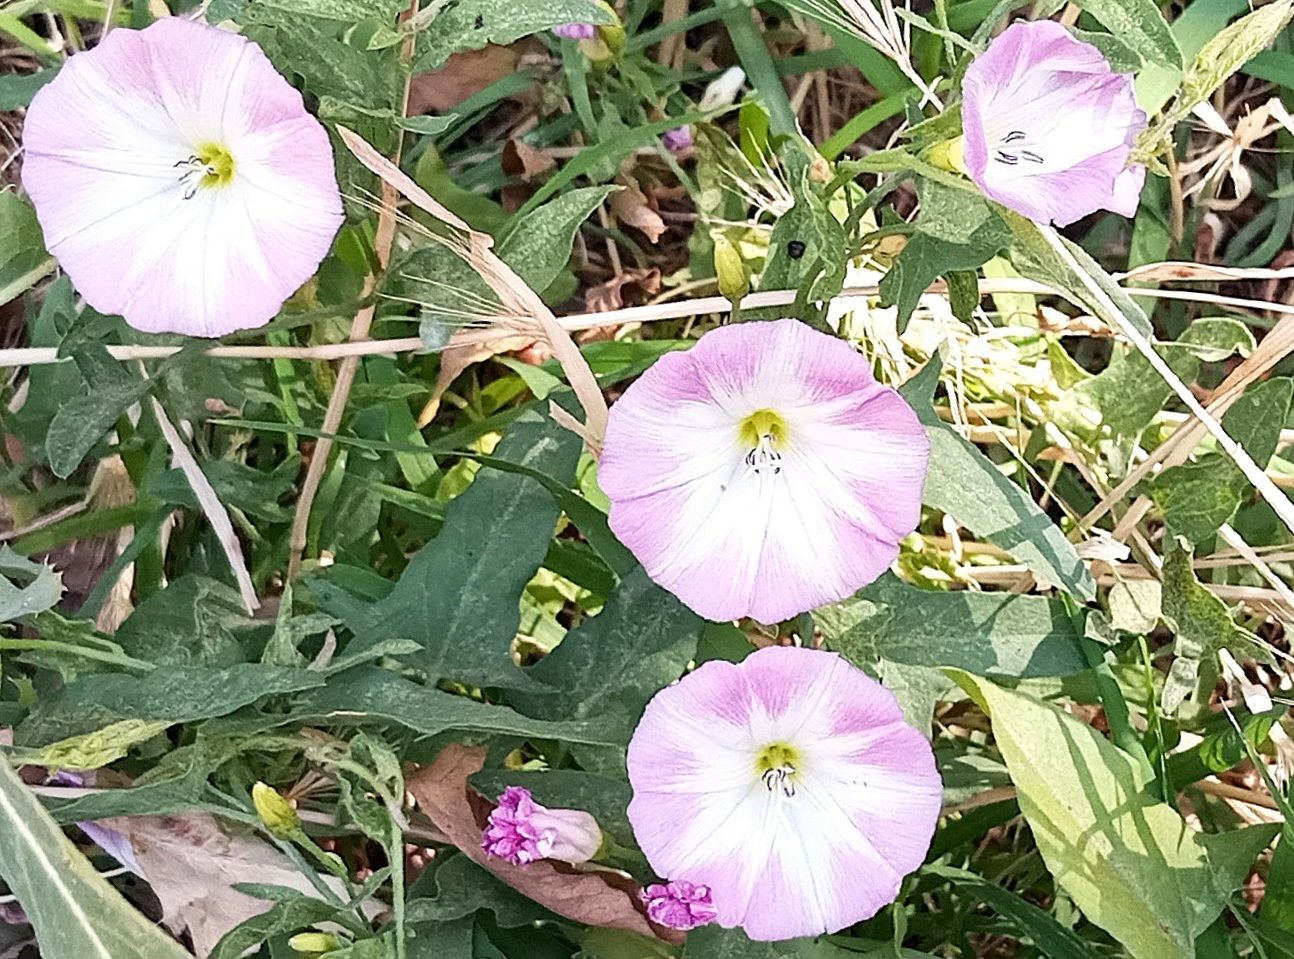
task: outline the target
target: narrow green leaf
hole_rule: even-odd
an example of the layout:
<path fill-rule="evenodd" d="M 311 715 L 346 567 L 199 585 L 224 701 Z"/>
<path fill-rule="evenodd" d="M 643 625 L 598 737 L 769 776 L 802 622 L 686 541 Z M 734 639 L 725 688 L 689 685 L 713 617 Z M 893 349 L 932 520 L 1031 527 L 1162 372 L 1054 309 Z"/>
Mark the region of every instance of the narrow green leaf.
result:
<path fill-rule="evenodd" d="M 61 574 L 48 565 L 31 561 L 17 554 L 7 545 L 0 545 L 0 622 L 9 622 L 50 609 L 58 602 L 63 592 Z"/>
<path fill-rule="evenodd" d="M 499 239 L 497 252 L 535 291 L 543 291 L 554 281 L 570 257 L 575 236 L 580 226 L 617 187 L 613 186 L 599 186 L 567 191 L 523 217 L 513 218 Z"/>
<path fill-rule="evenodd" d="M 7 763 L 0 763 L 0 875 L 13 891 L 34 926 L 44 959 L 189 959 L 189 953 L 137 911 L 97 873 L 92 864 L 70 842 Z"/>

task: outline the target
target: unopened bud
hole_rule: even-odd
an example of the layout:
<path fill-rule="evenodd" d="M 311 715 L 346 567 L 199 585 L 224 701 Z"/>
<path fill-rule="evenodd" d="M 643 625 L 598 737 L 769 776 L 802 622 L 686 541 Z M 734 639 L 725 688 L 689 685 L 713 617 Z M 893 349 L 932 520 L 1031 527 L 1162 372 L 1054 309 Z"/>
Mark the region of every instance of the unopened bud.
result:
<path fill-rule="evenodd" d="M 338 937 L 329 933 L 309 932 L 292 936 L 288 941 L 289 947 L 295 952 L 309 955 L 327 953 L 337 950 L 340 945 Z"/>
<path fill-rule="evenodd" d="M 261 821 L 271 834 L 280 839 L 289 838 L 301 832 L 300 819 L 296 811 L 287 800 L 274 789 L 262 782 L 257 782 L 252 789 L 252 800 Z"/>
<path fill-rule="evenodd" d="M 964 136 L 958 136 L 952 139 L 939 142 L 934 145 L 927 151 L 926 158 L 929 163 L 941 169 L 966 175 L 967 171 L 964 158 Z"/>
<path fill-rule="evenodd" d="M 735 304 L 747 295 L 750 289 L 749 278 L 741 255 L 734 245 L 722 234 L 717 233 L 713 236 L 714 248 L 714 265 L 720 293 L 731 302 Z"/>

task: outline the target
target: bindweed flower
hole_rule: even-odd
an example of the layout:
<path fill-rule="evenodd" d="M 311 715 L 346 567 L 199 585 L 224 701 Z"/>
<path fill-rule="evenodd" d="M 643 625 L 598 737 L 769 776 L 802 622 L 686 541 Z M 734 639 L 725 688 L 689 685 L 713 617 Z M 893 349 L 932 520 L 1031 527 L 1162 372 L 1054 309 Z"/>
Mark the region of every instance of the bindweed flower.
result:
<path fill-rule="evenodd" d="M 964 163 L 970 176 L 988 197 L 1037 222 L 1064 226 L 1119 201 L 1126 210 L 1127 192 L 1115 199 L 1116 180 L 1124 173 L 1137 134 L 1146 127 L 1147 117 L 1136 105 L 1131 76 L 1114 73 L 1098 48 L 1075 39 L 1060 23 L 1045 21 L 1012 23 L 967 69 L 963 86 Z"/>
<path fill-rule="evenodd" d="M 664 884 L 649 884 L 639 895 L 646 906 L 648 917 L 654 922 L 665 927 L 684 931 L 713 922 L 717 916 L 709 888 L 686 881 L 677 881 Z"/>
<path fill-rule="evenodd" d="M 525 865 L 536 860 L 548 858 L 573 863 L 585 862 L 595 857 L 602 844 L 602 834 L 596 820 L 586 812 L 566 809 L 549 809 L 534 801 L 531 792 L 523 787 L 512 786 L 505 789 L 490 816 L 482 840 L 482 848 L 489 854 L 518 865 Z"/>
<path fill-rule="evenodd" d="M 701 615 L 718 621 L 747 616 L 771 624 L 848 596 L 880 575 L 898 555 L 898 541 L 917 527 L 929 446 L 915 413 L 896 392 L 875 382 L 869 363 L 845 342 L 790 319 L 771 322 L 745 322 L 710 331 L 690 351 L 667 354 L 640 377 L 611 408 L 598 482 L 611 501 L 610 526 L 652 578 Z"/>
<path fill-rule="evenodd" d="M 301 95 L 277 74 L 258 46 L 243 37 L 206 25 L 170 16 L 141 31 L 114 29 L 94 50 L 74 55 L 33 100 L 25 118 L 23 182 L 33 201 L 48 246 L 88 302 L 100 312 L 118 313 L 139 330 L 211 336 L 263 325 L 314 271 L 329 249 L 343 218 L 330 144 L 322 126 L 304 110 Z"/>
<path fill-rule="evenodd" d="M 662 142 L 669 151 L 676 154 L 685 152 L 693 147 L 694 143 L 691 127 L 686 124 L 666 131 L 662 136 Z"/>
<path fill-rule="evenodd" d="M 633 796 L 627 812 L 641 849 L 657 874 L 705 887 L 712 896 L 718 924 L 742 929 L 754 940 L 774 940 L 834 932 L 869 917 L 896 898 L 902 878 L 922 863 L 940 811 L 942 788 L 929 743 L 905 722 L 893 694 L 832 652 L 768 646 L 738 664 L 711 660 L 653 697 L 631 739 L 626 760 Z"/>
<path fill-rule="evenodd" d="M 597 27 L 591 23 L 569 23 L 553 27 L 551 32 L 555 35 L 563 38 L 575 40 L 593 40 L 597 35 Z"/>

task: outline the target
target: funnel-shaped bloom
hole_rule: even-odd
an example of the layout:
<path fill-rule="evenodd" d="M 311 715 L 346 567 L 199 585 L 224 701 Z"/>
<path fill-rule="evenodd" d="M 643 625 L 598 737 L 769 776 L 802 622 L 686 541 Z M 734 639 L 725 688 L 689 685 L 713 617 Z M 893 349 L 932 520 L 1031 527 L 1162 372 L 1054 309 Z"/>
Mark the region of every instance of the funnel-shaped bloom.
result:
<path fill-rule="evenodd" d="M 652 578 L 701 615 L 720 621 L 749 616 L 769 624 L 848 596 L 880 575 L 897 556 L 899 540 L 917 526 L 929 444 L 914 412 L 896 392 L 875 382 L 868 361 L 843 341 L 790 319 L 771 322 L 746 322 L 710 331 L 689 351 L 664 355 L 612 406 L 598 480 L 611 501 L 610 525 Z"/>
<path fill-rule="evenodd" d="M 1060 23 L 1045 21 L 1012 23 L 967 69 L 963 86 L 964 157 L 968 173 L 988 196 L 1032 220 L 1064 226 L 1118 201 L 1115 196 L 1115 180 L 1126 169 L 1134 139 L 1146 125 L 1147 117 L 1136 105 L 1131 76 L 1115 74 L 1098 48 L 1075 39 Z"/>
<path fill-rule="evenodd" d="M 482 839 L 482 848 L 489 854 L 519 865 L 525 865 L 536 860 L 548 858 L 574 863 L 585 862 L 596 855 L 602 843 L 601 831 L 594 817 L 584 811 L 563 809 L 549 809 L 535 802 L 528 788 L 512 786 L 505 789 L 491 814 Z"/>
<path fill-rule="evenodd" d="M 48 246 L 88 302 L 101 312 L 120 314 L 138 330 L 211 336 L 263 325 L 313 272 L 328 250 L 343 217 L 330 146 L 322 126 L 305 111 L 300 94 L 277 74 L 259 47 L 242 36 L 172 16 L 139 31 L 115 29 L 93 50 L 72 56 L 53 81 L 36 94 L 25 118 L 23 183 L 32 198 Z"/>
<path fill-rule="evenodd" d="M 905 724 L 893 694 L 832 652 L 771 646 L 752 654 L 740 664 L 712 660 L 658 694 L 648 705 L 628 747 L 628 773 L 634 794 L 627 813 L 642 851 L 658 875 L 707 887 L 721 926 L 742 927 L 752 939 L 773 940 L 834 932 L 871 916 L 896 897 L 902 878 L 922 863 L 939 815 L 942 791 L 931 748 L 920 732 Z"/>

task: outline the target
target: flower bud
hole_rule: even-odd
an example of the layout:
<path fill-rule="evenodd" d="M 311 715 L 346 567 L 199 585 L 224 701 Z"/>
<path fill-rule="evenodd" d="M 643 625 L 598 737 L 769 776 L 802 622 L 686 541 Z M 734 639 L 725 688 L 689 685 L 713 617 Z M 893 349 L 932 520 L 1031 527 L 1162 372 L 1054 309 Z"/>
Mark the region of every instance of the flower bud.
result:
<path fill-rule="evenodd" d="M 261 821 L 271 834 L 280 839 L 290 838 L 301 831 L 300 819 L 295 809 L 276 790 L 262 782 L 257 782 L 252 789 L 252 800 Z"/>
<path fill-rule="evenodd" d="M 308 932 L 292 936 L 288 941 L 289 947 L 295 952 L 309 955 L 327 953 L 337 950 L 341 944 L 337 936 L 330 933 Z"/>
<path fill-rule="evenodd" d="M 489 854 L 519 865 L 525 865 L 538 859 L 555 859 L 573 863 L 585 862 L 596 857 L 603 844 L 602 833 L 595 819 L 586 812 L 566 809 L 549 809 L 535 802 L 529 790 L 516 786 L 505 789 L 491 814 L 482 838 L 482 848 Z"/>
<path fill-rule="evenodd" d="M 713 235 L 714 249 L 714 266 L 720 293 L 735 305 L 749 293 L 750 287 L 748 274 L 740 253 L 724 234 L 717 233 Z"/>
<path fill-rule="evenodd" d="M 958 136 L 949 140 L 940 141 L 932 146 L 927 153 L 926 158 L 929 163 L 941 169 L 966 175 L 967 171 L 964 158 L 964 145 L 965 141 L 963 136 Z"/>

